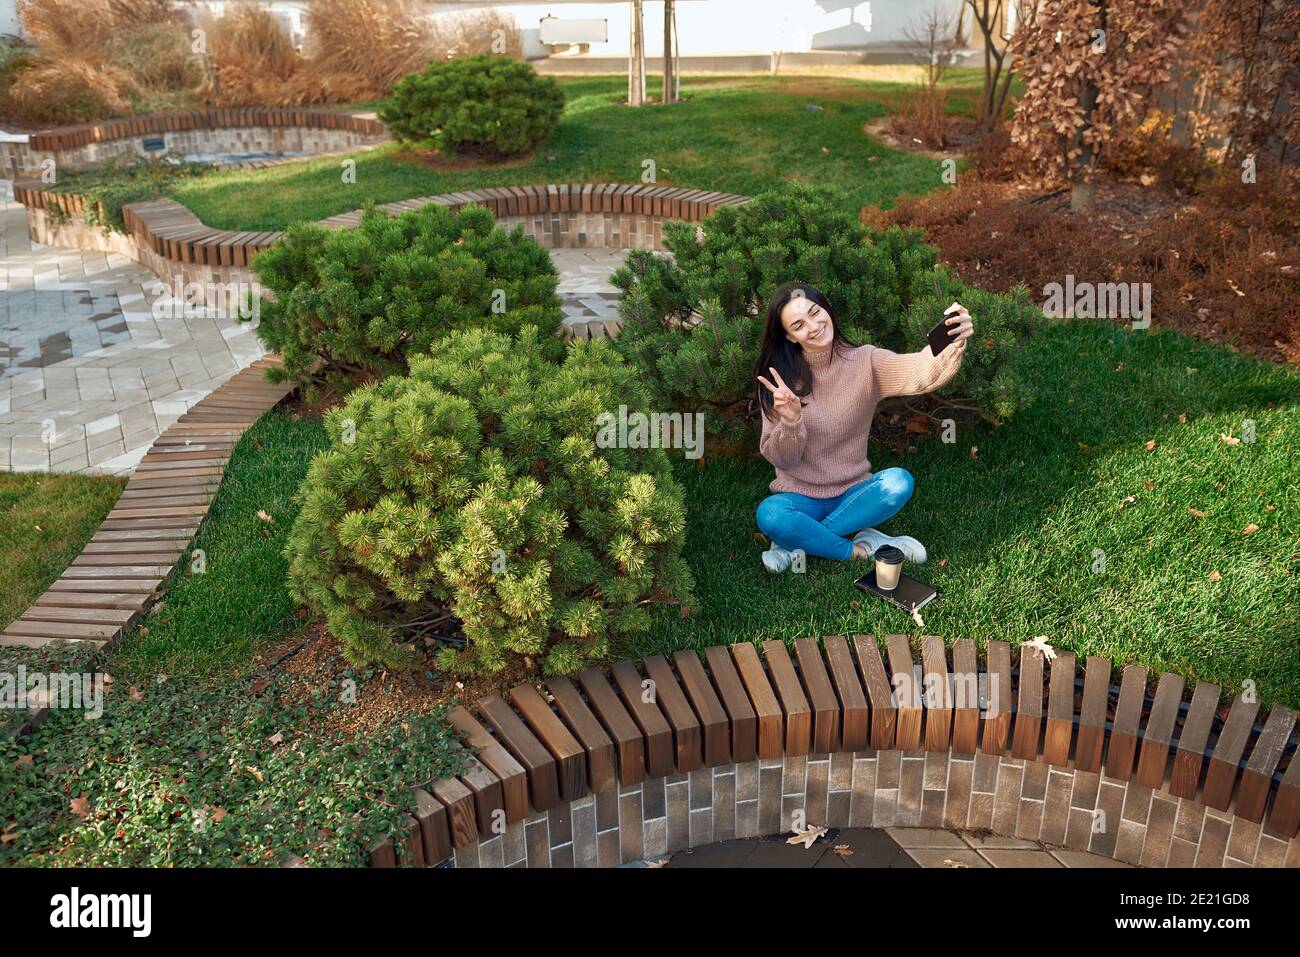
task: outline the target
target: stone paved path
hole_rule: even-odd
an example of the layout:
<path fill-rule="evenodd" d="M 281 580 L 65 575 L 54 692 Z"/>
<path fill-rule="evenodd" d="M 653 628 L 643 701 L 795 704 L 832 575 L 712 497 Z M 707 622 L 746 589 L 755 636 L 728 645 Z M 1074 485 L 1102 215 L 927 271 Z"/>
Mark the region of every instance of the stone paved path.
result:
<path fill-rule="evenodd" d="M 0 470 L 125 474 L 132 471 L 156 437 L 188 408 L 265 352 L 251 327 L 215 308 L 187 306 L 151 271 L 118 255 L 53 248 L 29 241 L 23 207 L 12 200 L 11 182 L 2 180 L 4 191 L 0 208 Z M 617 317 L 617 291 L 607 280 L 626 255 L 623 250 L 553 249 L 566 323 Z"/>
<path fill-rule="evenodd" d="M 265 352 L 251 328 L 210 308 L 183 307 L 150 271 L 114 254 L 60 249 L 29 242 L 23 206 L 12 202 L 11 183 L 3 180 L 5 192 L 0 208 L 0 470 L 123 474 L 132 470 L 157 436 L 193 404 Z"/>
<path fill-rule="evenodd" d="M 1019 839 L 940 829 L 915 828 L 855 829 L 834 829 L 810 848 L 785 843 L 784 835 L 779 838 L 733 840 L 670 855 L 629 865 L 634 867 L 783 868 L 1025 868 L 1058 868 L 1127 867 L 1131 865 L 1100 856 Z"/>
<path fill-rule="evenodd" d="M 552 261 L 559 275 L 556 292 L 561 297 L 566 323 L 586 322 L 597 319 L 617 319 L 618 290 L 608 282 L 608 276 L 624 261 L 626 250 L 584 249 L 552 249 L 551 254 Z"/>

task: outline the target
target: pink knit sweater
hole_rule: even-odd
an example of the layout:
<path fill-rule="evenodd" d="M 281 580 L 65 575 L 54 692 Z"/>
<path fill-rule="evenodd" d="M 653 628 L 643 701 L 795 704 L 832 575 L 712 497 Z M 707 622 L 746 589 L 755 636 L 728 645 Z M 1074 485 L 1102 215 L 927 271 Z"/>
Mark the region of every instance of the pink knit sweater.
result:
<path fill-rule="evenodd" d="M 804 398 L 800 422 L 792 426 L 779 419 L 762 416 L 761 454 L 776 467 L 776 477 L 770 485 L 771 492 L 793 492 L 816 498 L 835 497 L 873 474 L 867 451 L 869 429 L 879 400 L 890 397 L 922 394 L 941 387 L 957 373 L 965 347 L 964 341 L 953 344 L 935 358 L 927 347 L 920 352 L 901 354 L 866 344 L 831 356 L 831 349 L 805 353 L 813 376 L 812 392 Z"/>

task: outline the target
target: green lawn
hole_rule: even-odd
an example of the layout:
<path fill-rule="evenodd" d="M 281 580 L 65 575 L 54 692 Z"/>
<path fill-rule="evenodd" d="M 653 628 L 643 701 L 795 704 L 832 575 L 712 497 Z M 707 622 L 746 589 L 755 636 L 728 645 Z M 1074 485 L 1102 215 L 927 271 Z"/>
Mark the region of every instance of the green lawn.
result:
<path fill-rule="evenodd" d="M 920 537 L 932 559 L 915 573 L 943 590 L 923 615 L 926 634 L 1017 641 L 1046 634 L 1054 647 L 1220 683 L 1227 692 L 1253 679 L 1263 700 L 1300 705 L 1300 662 L 1295 653 L 1295 622 L 1300 620 L 1300 542 L 1296 534 L 1300 489 L 1293 464 L 1300 456 L 1300 373 L 1241 357 L 1168 330 L 1151 335 L 1102 322 L 1056 324 L 1023 347 L 1015 371 L 1037 389 L 1033 405 L 1005 425 L 962 425 L 955 446 L 925 436 L 914 451 L 897 454 L 879 440 L 869 449 L 875 469 L 902 464 L 918 482 L 914 500 L 883 530 Z M 142 675 L 159 669 L 204 676 L 238 664 L 264 635 L 282 636 L 296 624 L 283 584 L 282 540 L 294 513 L 289 497 L 323 438 L 318 423 L 273 414 L 244 439 L 199 544 L 207 550 L 210 573 L 174 583 L 165 606 L 117 655 L 118 666 Z M 675 609 L 661 609 L 652 630 L 618 651 L 638 655 L 720 643 L 840 633 L 921 633 L 908 617 L 851 587 L 865 567 L 810 559 L 805 575 L 770 576 L 759 564 L 754 510 L 773 474 L 764 460 L 706 457 L 704 466 L 682 461 L 678 470 L 688 496 L 687 556 L 697 581 L 698 613 L 683 620 Z M 1246 418 L 1255 421 L 1256 442 L 1231 445 L 1219 436 L 1240 437 Z M 1105 573 L 1094 575 L 1095 549 L 1105 553 Z M 259 507 L 276 517 L 272 527 L 254 518 Z"/>
<path fill-rule="evenodd" d="M 298 509 L 293 499 L 313 454 L 327 444 L 319 419 L 294 422 L 286 412 L 274 411 L 264 416 L 237 444 L 218 493 L 193 547 L 202 551 L 206 572 L 194 573 L 193 551 L 185 559 L 162 604 L 122 644 L 112 663 L 115 670 L 142 680 L 158 672 L 203 679 L 242 667 L 261 646 L 281 638 L 299 623 L 283 582 L 287 565 L 281 551 Z M 271 517 L 271 523 L 259 518 L 259 511 Z"/>
<path fill-rule="evenodd" d="M 905 466 L 917 481 L 913 500 L 882 530 L 917 537 L 927 546 L 930 561 L 912 570 L 942 592 L 923 613 L 926 634 L 1017 642 L 1044 634 L 1058 650 L 1101 655 L 1220 684 L 1229 697 L 1252 679 L 1262 700 L 1300 706 L 1300 661 L 1296 643 L 1300 609 L 1300 373 L 1240 357 L 1168 330 L 1151 336 L 1103 323 L 1081 322 L 1054 326 L 1022 349 L 1016 371 L 1037 388 L 1036 404 L 998 429 L 984 423 L 959 431 L 955 446 L 927 436 L 913 452 L 900 455 L 874 440 L 869 451 L 874 469 Z M 774 473 L 765 460 L 708 460 L 703 468 L 683 460 L 679 468 L 688 504 L 687 554 L 696 580 L 700 611 L 688 619 L 664 609 L 652 631 L 620 651 L 639 655 L 748 640 L 856 633 L 921 633 L 907 616 L 852 586 L 868 566 L 809 559 L 806 574 L 772 576 L 760 566 L 754 511 Z M 1232 445 L 1219 436 L 1241 437 L 1245 419 L 1255 420 L 1256 442 Z M 1104 552 L 1105 574 L 1093 574 L 1094 550 Z"/>
<path fill-rule="evenodd" d="M 119 496 L 124 485 L 121 479 L 70 474 L 20 473 L 0 472 L 0 629 L 14 620 L 54 581 L 80 552 Z"/>
<path fill-rule="evenodd" d="M 626 81 L 612 76 L 561 79 L 568 103 L 551 141 L 525 160 L 458 171 L 437 170 L 403 154 L 396 144 L 356 154 L 356 183 L 343 184 L 338 156 L 256 171 L 217 174 L 192 180 L 171 194 L 210 226 L 244 230 L 280 229 L 297 220 L 315 220 L 362 207 L 369 200 L 382 203 L 469 188 L 571 181 L 640 182 L 645 159 L 655 161 L 657 183 L 751 195 L 781 179 L 824 183 L 840 192 L 851 210 L 872 202 L 888 206 L 900 192 L 924 193 L 941 185 L 940 162 L 889 149 L 861 128 L 882 116 L 909 85 L 833 77 L 769 76 L 686 77 L 682 82 L 683 103 L 632 109 L 615 102 L 626 93 Z M 949 85 L 953 115 L 969 115 L 981 81 L 978 70 L 956 71 Z M 806 109 L 808 103 L 822 106 L 821 112 Z"/>

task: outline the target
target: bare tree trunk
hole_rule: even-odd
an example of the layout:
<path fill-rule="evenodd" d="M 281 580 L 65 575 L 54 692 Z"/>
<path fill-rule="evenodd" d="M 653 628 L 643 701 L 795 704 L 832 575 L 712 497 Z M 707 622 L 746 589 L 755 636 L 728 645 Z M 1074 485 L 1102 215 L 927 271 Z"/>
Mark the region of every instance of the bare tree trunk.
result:
<path fill-rule="evenodd" d="M 642 0 L 630 0 L 631 11 L 628 106 L 640 106 L 645 103 L 646 91 L 646 80 Z"/>
<path fill-rule="evenodd" d="M 1095 183 L 1092 176 L 1096 160 L 1096 146 L 1084 140 L 1084 132 L 1090 129 L 1099 94 L 1096 84 L 1090 80 L 1085 83 L 1078 99 L 1084 118 L 1084 125 L 1075 133 L 1073 145 L 1082 152 L 1069 165 L 1068 177 L 1071 184 L 1071 212 L 1092 211 L 1095 207 Z M 1102 31 L 1107 28 L 1107 0 L 1098 0 L 1097 4 Z"/>
<path fill-rule="evenodd" d="M 675 101 L 675 87 L 674 78 L 676 70 L 676 65 L 673 55 L 673 48 L 674 0 L 664 0 L 664 53 L 663 88 L 662 103 L 667 104 Z"/>

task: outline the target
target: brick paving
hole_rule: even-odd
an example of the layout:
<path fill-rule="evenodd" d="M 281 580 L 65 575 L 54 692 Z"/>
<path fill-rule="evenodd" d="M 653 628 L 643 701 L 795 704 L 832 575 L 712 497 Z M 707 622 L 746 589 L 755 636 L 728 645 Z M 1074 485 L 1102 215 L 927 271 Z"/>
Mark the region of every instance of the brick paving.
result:
<path fill-rule="evenodd" d="M 12 201 L 11 182 L 2 180 L 6 192 L 0 205 L 0 470 L 129 474 L 161 432 L 203 397 L 265 353 L 252 328 L 218 309 L 181 304 L 150 270 L 115 254 L 53 248 L 28 240 L 24 207 Z M 566 324 L 617 318 L 617 291 L 607 280 L 626 255 L 625 250 L 552 249 Z"/>
<path fill-rule="evenodd" d="M 152 272 L 116 254 L 52 248 L 28 240 L 24 208 L 12 201 L 8 180 L 0 210 L 0 469 L 18 471 L 64 471 L 103 474 L 129 474 L 161 432 L 200 399 L 265 353 L 252 328 L 214 309 L 181 305 L 161 284 Z"/>
<path fill-rule="evenodd" d="M 576 248 L 557 248 L 550 250 L 552 261 L 558 273 L 557 293 L 561 299 L 565 323 L 569 325 L 596 320 L 616 320 L 619 291 L 607 279 L 623 262 L 628 251 L 617 249 Z"/>
<path fill-rule="evenodd" d="M 810 847 L 786 844 L 786 835 L 773 835 L 765 838 L 733 840 L 623 865 L 631 867 L 712 868 L 979 868 L 1061 868 L 1128 867 L 1132 865 L 1101 856 L 1036 842 L 970 831 L 920 828 L 833 828 Z"/>

